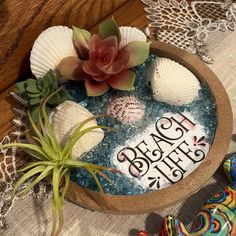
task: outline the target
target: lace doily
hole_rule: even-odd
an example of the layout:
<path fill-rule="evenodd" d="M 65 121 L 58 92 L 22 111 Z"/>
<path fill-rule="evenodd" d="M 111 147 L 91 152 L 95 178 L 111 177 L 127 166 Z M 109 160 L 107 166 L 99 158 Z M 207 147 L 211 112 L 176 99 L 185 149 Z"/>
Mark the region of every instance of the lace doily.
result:
<path fill-rule="evenodd" d="M 178 1 L 174 0 L 140 0 L 148 6 L 143 9 L 148 13 L 147 17 L 151 22 L 148 27 L 146 32 L 152 40 L 154 39 L 174 45 L 178 47 L 189 51 L 189 52 L 197 54 L 205 63 L 214 63 L 213 58 L 208 55 L 208 51 L 206 45 L 206 39 L 210 32 L 219 31 L 234 30 L 236 25 L 236 2 L 231 0 L 219 1 L 193 1 L 189 2 L 185 0 Z"/>
<path fill-rule="evenodd" d="M 23 158 L 23 154 L 15 148 L 8 148 L 0 151 L 0 229 L 5 229 L 7 225 L 5 219 L 7 215 L 11 209 L 14 203 L 18 198 L 12 195 L 13 189 L 16 182 L 20 176 L 17 173 L 17 169 L 23 165 L 27 162 L 27 158 Z M 18 142 L 25 142 L 25 137 L 26 125 L 24 121 L 26 116 L 24 109 L 13 108 L 13 110 L 16 114 L 16 118 L 12 120 L 13 123 L 16 127 L 15 131 L 11 132 L 10 134 L 6 136 L 0 141 L 0 145 L 10 143 L 16 140 Z M 51 196 L 51 186 L 44 182 L 40 182 L 40 184 L 36 185 L 34 189 L 27 194 L 33 194 L 37 198 L 46 196 L 47 197 Z M 25 184 L 21 186 L 19 190 L 21 190 L 27 186 L 33 179 L 29 179 Z"/>

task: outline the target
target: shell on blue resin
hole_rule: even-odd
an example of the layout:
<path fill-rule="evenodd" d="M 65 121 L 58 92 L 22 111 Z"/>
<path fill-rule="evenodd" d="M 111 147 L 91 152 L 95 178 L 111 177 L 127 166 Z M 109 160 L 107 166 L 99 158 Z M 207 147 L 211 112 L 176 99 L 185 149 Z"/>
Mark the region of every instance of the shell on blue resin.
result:
<path fill-rule="evenodd" d="M 153 92 L 153 96 L 155 100 L 168 103 L 172 105 L 185 105 L 194 101 L 194 99 L 198 97 L 198 93 L 200 89 L 200 84 L 198 80 L 194 74 L 189 70 L 175 61 L 165 58 L 157 58 L 153 63 L 150 68 L 153 73 L 150 73 L 150 77 L 151 87 Z"/>
<path fill-rule="evenodd" d="M 94 115 L 87 110 L 87 109 L 76 103 L 72 101 L 66 101 L 59 105 L 56 109 L 50 116 L 50 120 L 57 139 L 62 147 L 65 145 L 68 139 L 76 127 L 84 121 Z M 83 153 L 87 152 L 99 144 L 104 138 L 104 134 L 103 130 L 99 128 L 87 133 L 80 138 L 76 143 L 72 151 L 72 158 L 76 159 L 80 158 Z M 84 125 L 81 130 L 97 125 L 96 119 L 91 121 Z"/>
<path fill-rule="evenodd" d="M 114 99 L 109 102 L 109 104 L 107 108 L 107 114 L 109 114 L 118 119 L 121 123 L 126 124 L 134 124 L 139 121 L 141 120 L 144 115 L 145 109 L 145 105 L 139 100 L 134 96 L 122 96 Z"/>
<path fill-rule="evenodd" d="M 62 59 L 68 57 L 75 57 L 77 56 L 72 40 L 73 30 L 65 26 L 54 26 L 47 29 L 40 34 L 34 43 L 31 53 L 30 57 L 31 69 L 32 73 L 36 76 L 36 78 L 42 77 L 51 69 L 55 69 Z"/>

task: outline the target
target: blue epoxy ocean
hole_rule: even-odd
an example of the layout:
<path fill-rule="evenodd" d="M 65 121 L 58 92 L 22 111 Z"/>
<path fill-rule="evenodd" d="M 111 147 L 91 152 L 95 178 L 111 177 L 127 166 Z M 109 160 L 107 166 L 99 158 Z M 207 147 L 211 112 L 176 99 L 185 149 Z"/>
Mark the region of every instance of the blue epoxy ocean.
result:
<path fill-rule="evenodd" d="M 190 104 L 182 106 L 174 106 L 162 102 L 158 102 L 153 99 L 151 90 L 147 84 L 148 70 L 149 62 L 155 59 L 155 55 L 150 55 L 145 63 L 135 68 L 134 70 L 136 74 L 135 91 L 129 92 L 114 90 L 110 90 L 102 96 L 98 97 L 87 97 L 83 85 L 79 85 L 75 82 L 70 82 L 65 86 L 75 101 L 87 109 L 94 114 L 106 114 L 107 108 L 111 101 L 118 97 L 125 96 L 134 96 L 144 104 L 144 115 L 141 120 L 134 125 L 132 124 L 122 124 L 119 120 L 108 118 L 100 118 L 97 123 L 115 128 L 116 132 L 109 132 L 105 131 L 105 137 L 101 143 L 89 152 L 83 155 L 83 161 L 89 162 L 109 167 L 114 167 L 110 159 L 111 154 L 118 145 L 124 145 L 126 140 L 130 139 L 143 131 L 151 124 L 155 122 L 157 117 L 160 117 L 164 114 L 170 112 L 174 113 L 189 112 L 204 128 L 206 136 L 206 140 L 210 145 L 213 140 L 217 124 L 216 107 L 211 91 L 206 84 L 201 84 L 201 88 L 199 92 L 199 96 L 195 101 Z M 99 178 L 103 186 L 105 192 L 110 194 L 125 195 L 130 195 L 141 194 L 148 191 L 137 184 L 137 182 L 133 179 L 121 174 L 106 173 L 112 181 L 112 183 L 108 183 L 105 179 Z M 71 175 L 72 180 L 82 186 L 97 190 L 97 187 L 92 177 L 86 170 L 79 169 L 73 171 Z"/>

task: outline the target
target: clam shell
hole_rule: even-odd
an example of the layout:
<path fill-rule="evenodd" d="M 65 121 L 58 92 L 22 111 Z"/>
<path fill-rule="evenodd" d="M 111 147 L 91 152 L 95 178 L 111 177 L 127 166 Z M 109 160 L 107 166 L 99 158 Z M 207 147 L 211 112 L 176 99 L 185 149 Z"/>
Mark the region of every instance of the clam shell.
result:
<path fill-rule="evenodd" d="M 52 125 L 54 131 L 57 139 L 62 147 L 65 145 L 68 139 L 76 127 L 82 122 L 93 115 L 87 109 L 76 103 L 72 101 L 66 101 L 59 105 L 53 113 L 50 118 Z M 96 129 L 82 136 L 76 143 L 73 149 L 72 154 L 73 158 L 80 158 L 83 153 L 87 152 L 100 143 L 104 137 L 104 133 L 102 129 Z M 85 124 L 81 130 L 97 125 L 96 119 Z"/>
<path fill-rule="evenodd" d="M 144 115 L 145 111 L 145 105 L 135 97 L 133 96 L 121 96 L 123 97 L 118 97 L 110 101 L 107 108 L 107 114 L 109 114 L 116 118 L 122 123 L 131 125 L 136 123 L 141 120 Z"/>
<path fill-rule="evenodd" d="M 146 42 L 147 38 L 145 34 L 140 30 L 134 27 L 122 26 L 123 27 L 119 27 L 121 35 L 121 41 L 119 47 L 120 48 L 122 48 L 131 42 L 135 41 L 139 41 Z"/>
<path fill-rule="evenodd" d="M 198 80 L 194 74 L 186 68 L 178 63 L 172 60 L 165 58 L 159 58 L 153 63 L 156 63 L 156 67 L 154 75 L 150 80 L 153 93 L 153 97 L 158 101 L 166 102 L 173 105 L 182 105 L 187 104 L 193 102 L 196 97 L 198 97 L 198 92 L 200 89 L 200 84 Z"/>
<path fill-rule="evenodd" d="M 50 69 L 54 69 L 59 63 L 63 58 L 71 56 L 77 56 L 73 44 L 72 39 L 73 31 L 69 28 L 65 26 L 54 26 L 47 29 L 40 34 L 34 43 L 31 53 L 30 57 L 31 69 L 32 73 L 38 78 L 44 76 Z"/>

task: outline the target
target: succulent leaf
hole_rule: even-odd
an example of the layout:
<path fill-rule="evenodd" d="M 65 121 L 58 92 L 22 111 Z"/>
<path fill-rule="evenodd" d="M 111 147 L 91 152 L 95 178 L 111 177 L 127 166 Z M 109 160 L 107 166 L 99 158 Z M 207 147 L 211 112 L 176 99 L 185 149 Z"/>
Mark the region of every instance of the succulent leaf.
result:
<path fill-rule="evenodd" d="M 40 91 L 37 86 L 36 81 L 37 80 L 31 80 L 33 81 L 28 82 L 30 81 L 27 81 L 26 86 L 26 91 L 30 93 L 35 93 L 36 94 L 40 92 Z"/>
<path fill-rule="evenodd" d="M 61 61 L 57 67 L 57 69 L 64 78 L 71 80 L 83 80 L 84 75 L 82 67 L 83 62 L 76 57 L 67 57 L 62 60 Z"/>
<path fill-rule="evenodd" d="M 30 99 L 33 98 L 37 98 L 41 96 L 42 92 L 37 93 L 33 93 L 29 92 L 27 94 Z"/>
<path fill-rule="evenodd" d="M 17 84 L 15 86 L 18 93 L 19 94 L 21 94 L 25 92 L 26 81 L 22 81 L 22 82 L 15 83 Z"/>
<path fill-rule="evenodd" d="M 111 77 L 108 81 L 108 83 L 112 88 L 125 91 L 131 91 L 135 89 L 134 86 L 135 78 L 136 76 L 134 72 L 132 71 L 127 70 L 123 70 L 118 74 L 111 76 Z"/>
<path fill-rule="evenodd" d="M 35 97 L 37 98 L 30 98 L 29 103 L 31 106 L 34 106 L 40 103 L 40 97 Z"/>
<path fill-rule="evenodd" d="M 130 43 L 121 50 L 127 50 L 130 54 L 129 60 L 126 65 L 126 68 L 131 68 L 141 64 L 146 60 L 149 54 L 149 50 L 150 44 L 149 42 L 142 42 L 136 41 Z"/>
<path fill-rule="evenodd" d="M 45 97 L 49 95 L 50 93 L 50 88 L 48 87 L 44 87 L 46 88 L 42 88 L 42 96 Z"/>
<path fill-rule="evenodd" d="M 53 70 L 49 70 L 47 74 L 43 77 L 38 79 L 38 80 L 33 79 L 29 79 L 25 81 L 17 83 L 16 85 L 16 89 L 19 95 L 27 101 L 30 106 L 31 115 L 33 120 L 33 121 L 37 122 L 38 121 L 39 111 L 40 110 L 38 106 L 39 106 L 41 100 L 58 89 L 58 74 L 57 72 Z M 71 98 L 70 94 L 64 89 L 63 89 L 58 93 L 56 93 L 54 97 L 52 97 L 48 103 L 48 107 L 50 108 L 58 105 L 66 100 L 70 100 Z"/>
<path fill-rule="evenodd" d="M 35 84 L 36 82 L 36 80 L 34 79 L 27 79 L 26 81 L 26 85 L 29 86 L 32 84 Z"/>
<path fill-rule="evenodd" d="M 82 59 L 87 59 L 88 57 L 88 44 L 90 40 L 91 34 L 89 31 L 82 29 L 73 26 L 73 42 L 77 52 L 79 58 Z"/>
<path fill-rule="evenodd" d="M 98 96 L 102 95 L 109 90 L 109 87 L 106 82 L 97 83 L 97 82 L 90 79 L 85 79 L 85 86 L 87 94 L 87 96 Z"/>
<path fill-rule="evenodd" d="M 103 22 L 99 24 L 99 35 L 104 38 L 106 38 L 110 36 L 116 36 L 118 40 L 118 43 L 120 43 L 121 37 L 120 31 L 118 26 L 113 17 L 111 19 L 104 21 Z"/>

